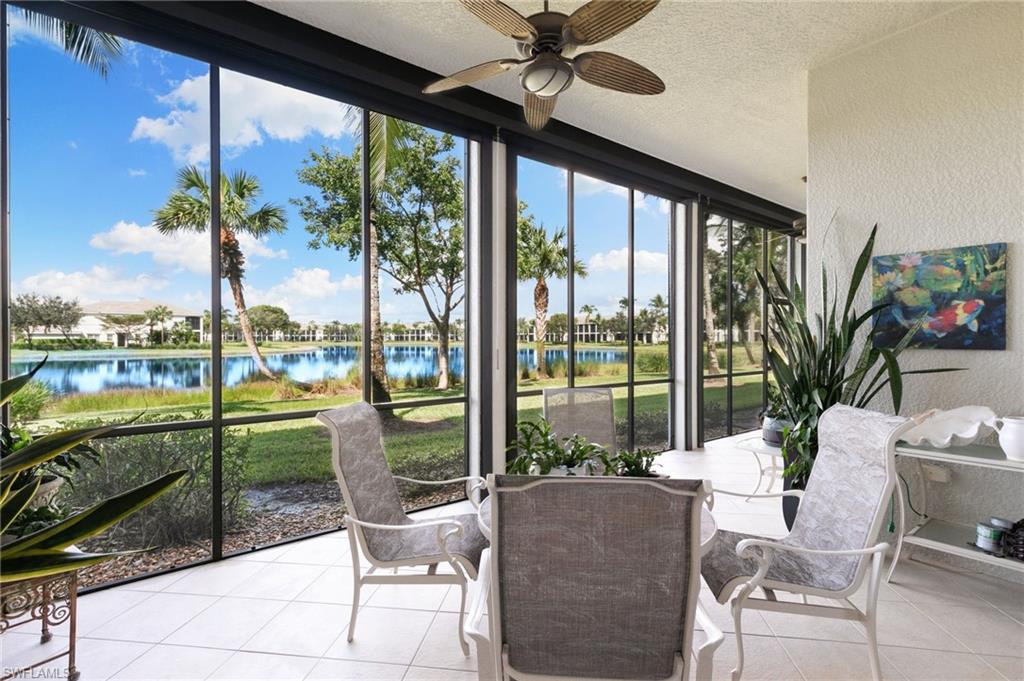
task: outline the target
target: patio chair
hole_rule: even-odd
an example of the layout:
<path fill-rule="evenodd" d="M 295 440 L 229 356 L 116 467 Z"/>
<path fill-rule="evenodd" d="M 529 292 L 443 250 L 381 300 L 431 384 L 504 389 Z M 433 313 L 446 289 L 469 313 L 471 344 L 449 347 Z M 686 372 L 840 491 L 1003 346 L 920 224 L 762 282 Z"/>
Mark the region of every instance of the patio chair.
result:
<path fill-rule="evenodd" d="M 873 680 L 881 679 L 876 630 L 877 598 L 883 562 L 889 544 L 876 542 L 896 480 L 894 452 L 895 441 L 913 424 L 911 420 L 836 404 L 819 418 L 817 456 L 805 491 L 792 490 L 777 494 L 754 495 L 756 499 L 796 495 L 802 497 L 792 530 L 785 538 L 777 540 L 720 530 L 702 565 L 702 574 L 717 600 L 724 604 L 738 588 L 731 604 L 738 654 L 737 665 L 731 674 L 734 681 L 740 678 L 744 663 L 741 626 L 743 608 L 859 621 L 865 628 Z M 867 601 L 863 612 L 848 599 L 860 588 L 869 569 Z M 803 597 L 803 602 L 777 601 L 775 591 L 786 591 Z M 843 601 L 836 606 L 807 603 L 808 595 Z M 765 598 L 750 597 L 759 586 L 764 591 Z M 749 496 L 715 490 L 715 495 Z"/>
<path fill-rule="evenodd" d="M 549 681 L 556 679 L 688 679 L 691 654 L 698 658 L 697 679 L 710 679 L 710 655 L 692 650 L 699 584 L 701 505 L 710 493 L 710 483 L 698 480 L 580 477 L 488 476 L 492 548 L 485 551 L 478 592 L 467 625 L 481 652 L 480 677 L 522 681 Z M 702 648 L 716 648 L 722 637 L 719 631 Z M 483 625 L 483 599 L 488 598 L 488 625 Z"/>
<path fill-rule="evenodd" d="M 424 485 L 466 484 L 468 498 L 472 499 L 474 490 L 485 482 L 480 478 L 468 477 L 442 481 L 421 481 L 392 475 L 385 458 L 381 437 L 381 421 L 377 410 L 365 401 L 319 413 L 316 418 L 329 429 L 332 439 L 332 462 L 347 510 L 344 520 L 347 527 L 352 559 L 354 592 L 347 640 L 353 641 L 362 584 L 455 584 L 460 587 L 462 600 L 459 625 L 459 641 L 465 656 L 470 652 L 463 632 L 467 579 L 476 579 L 481 553 L 488 543 L 479 528 L 476 513 L 426 520 L 413 520 L 403 510 L 395 480 Z M 397 567 L 426 566 L 426 574 L 398 572 Z M 361 550 L 371 566 L 365 575 L 361 574 L 359 556 Z M 449 564 L 455 574 L 437 574 L 437 566 L 443 562 Z M 395 568 L 394 574 L 375 574 L 379 568 Z"/>
<path fill-rule="evenodd" d="M 611 388 L 550 388 L 543 391 L 543 407 L 544 417 L 550 424 L 556 436 L 560 439 L 568 438 L 575 434 L 579 435 L 589 442 L 599 445 L 611 453 L 616 453 L 616 435 L 614 413 L 613 392 Z"/>

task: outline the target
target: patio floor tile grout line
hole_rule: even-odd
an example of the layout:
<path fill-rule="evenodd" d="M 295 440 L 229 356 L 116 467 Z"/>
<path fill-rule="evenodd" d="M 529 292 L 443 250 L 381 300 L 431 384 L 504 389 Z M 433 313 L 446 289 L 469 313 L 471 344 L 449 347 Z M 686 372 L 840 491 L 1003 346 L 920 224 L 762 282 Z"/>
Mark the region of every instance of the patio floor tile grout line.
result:
<path fill-rule="evenodd" d="M 962 640 L 935 618 L 920 608 L 918 603 L 910 602 L 911 606 L 919 613 L 971 653 L 978 656 L 988 654 L 977 650 Z M 977 610 L 995 610 L 998 614 L 1002 615 L 1015 625 L 1020 625 L 1015 619 L 1006 615 L 997 608 L 986 602 L 984 606 L 979 606 L 967 604 L 940 604 L 950 608 L 963 608 Z M 1024 649 L 1017 655 L 1010 656 L 1020 659 L 1024 658 Z M 962 651 L 948 651 L 951 652 L 964 652 Z"/>

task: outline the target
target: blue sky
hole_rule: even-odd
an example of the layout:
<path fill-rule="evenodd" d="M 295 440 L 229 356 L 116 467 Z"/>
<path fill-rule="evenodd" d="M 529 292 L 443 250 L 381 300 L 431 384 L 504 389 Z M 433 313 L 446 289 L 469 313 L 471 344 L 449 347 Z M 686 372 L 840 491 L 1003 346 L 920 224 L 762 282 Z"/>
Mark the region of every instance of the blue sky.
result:
<path fill-rule="evenodd" d="M 10 55 L 12 280 L 14 293 L 31 291 L 80 299 L 81 303 L 148 298 L 201 311 L 209 308 L 207 235 L 160 236 L 151 225 L 153 210 L 162 205 L 173 188 L 176 171 L 190 162 L 205 168 L 209 160 L 208 103 L 208 65 L 136 43 L 127 43 L 125 56 L 114 64 L 107 81 L 66 57 L 54 44 L 29 34 L 17 21 L 12 23 Z M 345 104 L 225 70 L 222 74 L 222 165 L 227 172 L 241 167 L 261 180 L 264 200 L 286 208 L 288 231 L 263 240 L 247 239 L 241 242 L 248 261 L 245 284 L 248 305 L 280 304 L 298 321 L 360 320 L 361 267 L 343 252 L 308 249 L 305 225 L 288 199 L 310 192 L 295 176 L 309 150 L 325 146 L 349 154 L 358 136 Z M 577 284 L 576 305 L 592 304 L 608 316 L 626 290 L 626 190 L 584 176 L 576 176 L 576 256 L 587 264 L 590 275 Z M 656 293 L 667 294 L 668 203 L 648 196 L 636 209 L 637 297 L 641 305 Z M 520 166 L 519 189 L 535 216 L 551 230 L 565 225 L 566 175 L 562 170 L 523 159 Z M 417 296 L 395 294 L 389 281 L 382 282 L 382 318 L 407 323 L 428 318 Z M 532 284 L 519 284 L 519 315 L 532 316 Z M 552 282 L 552 313 L 565 310 L 565 282 Z M 454 152 L 462 157 L 462 141 Z"/>

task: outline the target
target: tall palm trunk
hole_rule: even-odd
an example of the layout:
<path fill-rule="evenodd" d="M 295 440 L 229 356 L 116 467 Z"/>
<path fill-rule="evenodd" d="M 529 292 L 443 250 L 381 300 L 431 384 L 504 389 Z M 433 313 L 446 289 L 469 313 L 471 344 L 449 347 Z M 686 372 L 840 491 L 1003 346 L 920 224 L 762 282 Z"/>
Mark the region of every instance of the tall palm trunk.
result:
<path fill-rule="evenodd" d="M 703 294 L 705 336 L 706 342 L 706 350 L 709 374 L 719 374 L 721 371 L 717 355 L 717 345 L 715 339 L 715 315 L 711 297 L 710 282 L 710 275 L 705 267 Z"/>
<path fill-rule="evenodd" d="M 450 386 L 450 375 L 449 356 L 450 344 L 449 333 L 450 331 L 448 319 L 443 319 L 436 324 L 438 336 L 437 346 L 438 350 L 438 379 L 437 390 L 447 390 Z"/>
<path fill-rule="evenodd" d="M 747 329 L 743 339 L 743 346 L 748 360 L 751 364 L 756 366 L 758 363 L 753 352 L 753 342 L 756 332 L 756 328 L 755 324 L 756 318 L 753 314 L 747 319 Z"/>
<path fill-rule="evenodd" d="M 229 276 L 228 280 L 236 308 L 239 325 L 246 345 L 260 373 L 273 380 L 280 378 L 272 372 L 266 364 L 256 343 L 244 299 L 242 283 L 238 278 Z"/>
<path fill-rule="evenodd" d="M 369 241 L 366 254 L 369 259 L 370 279 L 368 284 L 370 301 L 370 329 L 370 366 L 371 372 L 370 381 L 372 402 L 379 403 L 391 401 L 390 388 L 384 354 L 384 339 L 381 321 L 379 283 L 380 274 L 376 222 L 376 212 L 371 208 L 369 218 Z"/>
<path fill-rule="evenodd" d="M 222 273 L 228 281 L 232 294 L 242 335 L 248 349 L 260 373 L 273 380 L 278 380 L 278 376 L 273 373 L 266 364 L 256 343 L 244 298 L 242 279 L 240 273 L 242 269 L 241 252 L 236 236 L 233 231 L 222 226 L 220 232 L 221 256 Z"/>
<path fill-rule="evenodd" d="M 534 291 L 535 315 L 534 331 L 535 335 L 535 349 L 538 379 L 546 378 L 545 338 L 548 320 L 547 315 L 549 300 L 549 290 L 545 278 L 542 276 L 537 278 Z"/>

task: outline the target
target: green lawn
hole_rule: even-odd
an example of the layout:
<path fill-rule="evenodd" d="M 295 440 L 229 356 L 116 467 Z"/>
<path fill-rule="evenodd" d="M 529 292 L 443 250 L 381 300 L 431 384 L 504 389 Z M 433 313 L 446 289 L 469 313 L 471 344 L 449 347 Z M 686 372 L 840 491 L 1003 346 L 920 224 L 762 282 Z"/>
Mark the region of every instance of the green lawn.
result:
<path fill-rule="evenodd" d="M 384 440 L 385 451 L 393 471 L 397 474 L 420 479 L 441 479 L 463 475 L 464 461 L 464 408 L 462 404 L 453 404 L 393 410 L 392 415 L 383 414 Z M 246 465 L 246 476 L 249 484 L 258 485 L 271 483 L 334 480 L 334 473 L 330 459 L 331 443 L 327 430 L 313 418 L 291 421 L 266 423 L 236 428 L 247 438 L 249 450 Z"/>

